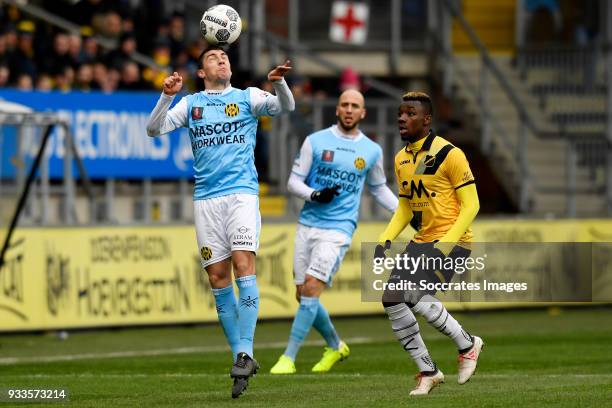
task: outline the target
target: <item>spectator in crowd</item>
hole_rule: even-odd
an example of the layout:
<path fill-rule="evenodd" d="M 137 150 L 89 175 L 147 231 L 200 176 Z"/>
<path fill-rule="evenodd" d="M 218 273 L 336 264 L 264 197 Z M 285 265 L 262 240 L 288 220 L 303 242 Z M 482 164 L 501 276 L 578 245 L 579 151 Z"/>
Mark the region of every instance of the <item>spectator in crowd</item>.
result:
<path fill-rule="evenodd" d="M 89 27 L 84 27 L 81 29 L 83 37 L 82 42 L 82 47 L 80 57 L 81 62 L 94 63 L 98 59 L 99 55 L 99 45 L 97 40 L 93 36 L 93 30 Z"/>
<path fill-rule="evenodd" d="M 127 15 L 129 16 L 124 16 L 122 20 L 122 32 L 125 33 L 132 33 L 136 31 L 136 27 L 134 23 L 134 21 L 131 15 Z"/>
<path fill-rule="evenodd" d="M 6 36 L 4 32 L 0 32 L 0 64 L 4 64 L 5 65 L 9 63 L 9 53 L 7 45 L 7 41 Z"/>
<path fill-rule="evenodd" d="M 16 26 L 12 23 L 5 23 L 4 28 L 4 33 L 3 35 L 5 40 L 6 46 L 6 52 L 9 54 L 15 51 L 17 47 L 18 38 Z"/>
<path fill-rule="evenodd" d="M 174 13 L 171 17 L 169 21 L 169 31 L 168 36 L 170 43 L 171 55 L 173 59 L 177 57 L 185 48 L 185 35 L 184 18 L 182 14 L 178 13 Z"/>
<path fill-rule="evenodd" d="M 127 61 L 121 69 L 121 78 L 119 84 L 119 88 L 127 90 L 143 90 L 147 88 L 147 86 L 141 79 L 139 66 L 135 62 L 131 61 Z"/>
<path fill-rule="evenodd" d="M 120 75 L 119 71 L 113 68 L 107 69 L 107 73 L 100 83 L 101 90 L 106 93 L 111 93 L 119 89 L 121 75 Z"/>
<path fill-rule="evenodd" d="M 34 58 L 35 54 L 33 44 L 33 37 L 35 30 L 33 22 L 25 20 L 18 23 L 18 33 L 17 46 L 15 50 L 11 55 L 9 59 L 9 68 L 11 75 L 10 81 L 16 83 L 19 75 L 23 73 L 33 77 L 37 74 L 37 67 Z"/>
<path fill-rule="evenodd" d="M 152 52 L 152 57 L 155 63 L 160 67 L 169 67 L 171 60 L 170 41 L 166 38 L 160 38 L 155 41 L 154 48 Z M 161 69 L 147 67 L 142 70 L 142 78 L 151 84 L 154 89 L 158 89 L 162 87 L 164 79 L 167 77 L 168 73 Z"/>
<path fill-rule="evenodd" d="M 54 83 L 53 85 L 53 80 L 49 74 L 45 73 L 40 73 L 42 74 L 39 74 L 36 80 L 36 84 L 35 86 L 37 91 L 50 91 L 53 89 Z"/>
<path fill-rule="evenodd" d="M 69 35 L 63 32 L 58 32 L 55 36 L 53 42 L 53 49 L 50 54 L 46 54 L 38 55 L 37 58 L 39 66 L 42 72 L 48 72 L 54 74 L 54 75 L 63 72 L 64 68 L 73 66 L 73 62 L 69 52 Z"/>
<path fill-rule="evenodd" d="M 92 85 L 93 89 L 102 89 L 102 85 L 108 75 L 108 70 L 106 66 L 103 62 L 99 61 L 95 61 L 92 65 L 93 71 L 93 81 Z"/>
<path fill-rule="evenodd" d="M 122 33 L 122 21 L 121 17 L 118 13 L 113 11 L 109 11 L 109 12 L 95 16 L 95 17 L 92 21 L 92 25 L 95 31 L 104 37 L 114 40 L 119 40 Z"/>
<path fill-rule="evenodd" d="M 58 69 L 53 72 L 53 76 L 55 85 L 55 89 L 63 92 L 67 92 L 71 91 L 75 76 L 74 71 L 72 67 L 67 65 L 62 68 Z"/>
<path fill-rule="evenodd" d="M 359 76 L 357 72 L 351 67 L 346 67 L 342 72 L 340 78 L 340 93 L 350 89 L 361 91 L 361 81 Z"/>
<path fill-rule="evenodd" d="M 17 77 L 16 86 L 17 89 L 23 91 L 31 91 L 33 88 L 33 81 L 32 76 L 26 73 L 22 73 Z"/>
<path fill-rule="evenodd" d="M 83 91 L 91 91 L 93 88 L 93 66 L 88 63 L 84 63 L 79 66 L 76 74 L 75 89 Z"/>
<path fill-rule="evenodd" d="M 68 34 L 68 55 L 71 62 L 71 66 L 76 69 L 82 62 L 82 39 L 81 35 L 74 33 Z"/>
<path fill-rule="evenodd" d="M 10 71 L 8 66 L 4 64 L 0 64 L 0 87 L 7 87 L 9 83 Z"/>
<path fill-rule="evenodd" d="M 126 62 L 131 61 L 133 55 L 137 50 L 137 45 L 135 37 L 130 33 L 124 33 L 121 37 L 118 49 L 112 51 L 107 54 L 106 61 L 107 66 L 112 67 L 119 69 L 124 66 Z"/>

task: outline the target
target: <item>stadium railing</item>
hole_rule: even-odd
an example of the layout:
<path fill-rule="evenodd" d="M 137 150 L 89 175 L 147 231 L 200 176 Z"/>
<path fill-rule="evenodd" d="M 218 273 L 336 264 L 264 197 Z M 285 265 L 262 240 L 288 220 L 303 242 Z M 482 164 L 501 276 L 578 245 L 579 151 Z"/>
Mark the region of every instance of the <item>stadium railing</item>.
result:
<path fill-rule="evenodd" d="M 528 96 L 518 92 L 508 74 L 490 54 L 455 2 L 450 0 L 428 3 L 438 20 L 429 31 L 443 63 L 441 68 L 444 87 L 449 96 L 454 92 L 453 86 L 460 82 L 463 89 L 478 106 L 476 114 L 480 124 L 482 150 L 490 155 L 502 170 L 499 178 L 504 180 L 510 193 L 517 197 L 521 212 L 527 213 L 532 209 L 533 197 L 540 193 L 565 194 L 565 214 L 559 214 L 575 218 L 580 194 L 594 194 L 602 198 L 605 208 L 602 213 L 610 213 L 612 209 L 612 160 L 610 147 L 612 143 L 612 89 L 609 85 L 612 77 L 612 54 L 606 46 L 577 49 L 570 48 L 539 50 L 520 48 L 516 59 L 519 73 L 526 77 L 532 67 L 547 67 L 541 77 L 549 79 L 558 78 L 559 83 L 531 89 L 544 107 L 550 100 L 552 105 L 562 103 L 571 110 L 551 114 L 547 121 L 535 116 L 526 103 Z M 545 177 L 539 177 L 529 159 L 530 143 L 563 141 L 567 146 L 567 164 L 565 186 L 551 185 Z M 452 16 L 472 43 L 480 60 L 480 72 L 478 77 L 462 67 L 451 47 L 450 26 Z M 596 176 L 587 186 L 577 181 L 577 174 L 582 174 L 585 168 Z M 504 95 L 504 106 L 499 110 L 494 106 L 500 102 L 490 100 L 493 88 Z M 591 106 L 587 112 L 583 112 L 575 105 L 577 101 Z M 564 100 L 554 93 L 567 91 L 571 94 Z M 612 44 L 612 31 L 608 27 L 606 44 Z M 612 21 L 612 12 L 608 9 L 608 21 Z M 594 125 L 598 127 L 595 132 L 591 131 Z M 593 111 L 593 104 L 600 108 Z M 499 115 L 504 109 L 507 115 Z M 551 69 L 557 71 L 551 76 Z"/>
<path fill-rule="evenodd" d="M 27 211 L 31 223 L 44 225 L 49 219 L 48 202 L 51 191 L 47 152 L 47 144 L 54 129 L 61 128 L 64 133 L 64 155 L 62 195 L 63 199 L 63 224 L 74 225 L 77 221 L 75 205 L 76 188 L 73 173 L 73 160 L 75 161 L 80 175 L 81 183 L 90 199 L 90 205 L 94 204 L 92 187 L 74 142 L 70 124 L 67 120 L 54 113 L 28 112 L 23 109 L 15 110 L 14 105 L 3 102 L 0 106 L 0 146 L 4 151 L 3 156 L 8 157 L 7 153 L 11 155 L 12 162 L 0 167 L 0 185 L 2 192 L 0 198 L 3 217 L 2 222 L 0 265 L 4 262 L 4 255 L 10 245 L 13 232 L 23 219 L 23 214 Z M 39 194 L 31 194 L 32 190 L 37 188 L 38 181 Z M 37 151 L 32 161 L 33 150 Z"/>

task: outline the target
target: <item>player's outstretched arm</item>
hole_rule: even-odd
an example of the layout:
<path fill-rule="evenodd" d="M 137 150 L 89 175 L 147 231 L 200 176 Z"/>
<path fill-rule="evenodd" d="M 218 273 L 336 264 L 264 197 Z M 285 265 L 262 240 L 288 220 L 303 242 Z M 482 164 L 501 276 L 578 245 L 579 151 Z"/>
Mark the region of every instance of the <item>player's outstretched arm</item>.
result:
<path fill-rule="evenodd" d="M 257 116 L 262 115 L 274 116 L 281 113 L 292 112 L 295 108 L 295 100 L 284 78 L 284 77 L 292 68 L 288 59 L 283 65 L 279 65 L 272 69 L 268 74 L 268 78 L 272 83 L 276 95 L 271 95 L 256 88 L 251 88 L 257 92 L 251 92 L 251 100 L 253 113 Z"/>
<path fill-rule="evenodd" d="M 479 201 L 476 186 L 473 182 L 456 190 L 456 193 L 460 202 L 460 212 L 457 219 L 453 225 L 442 238 L 439 239 L 439 243 L 435 246 L 447 255 L 448 255 L 453 246 L 444 245 L 444 243 L 450 243 L 454 244 L 458 242 L 462 236 L 470 226 L 474 220 L 479 210 Z"/>
<path fill-rule="evenodd" d="M 179 127 L 186 126 L 187 122 L 187 104 L 185 99 L 182 99 L 172 110 L 168 110 L 175 96 L 182 88 L 182 78 L 176 71 L 173 74 L 165 78 L 163 84 L 163 91 L 146 124 L 147 134 L 152 137 L 167 133 Z"/>
<path fill-rule="evenodd" d="M 406 228 L 413 216 L 408 199 L 401 196 L 397 209 L 383 233 L 379 237 L 378 241 L 381 243 L 385 243 L 387 241 L 392 241 Z"/>

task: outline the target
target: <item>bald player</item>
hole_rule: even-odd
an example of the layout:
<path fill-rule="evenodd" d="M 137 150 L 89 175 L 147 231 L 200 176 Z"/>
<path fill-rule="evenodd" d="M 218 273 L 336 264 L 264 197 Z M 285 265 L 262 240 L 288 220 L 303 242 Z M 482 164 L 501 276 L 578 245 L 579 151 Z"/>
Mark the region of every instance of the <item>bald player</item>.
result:
<path fill-rule="evenodd" d="M 296 297 L 300 305 L 293 322 L 286 350 L 271 370 L 271 374 L 292 374 L 296 372 L 295 361 L 298 351 L 312 326 L 323 336 L 327 344 L 322 359 L 312 368 L 313 372 L 327 372 L 338 362 L 349 357 L 349 347 L 339 337 L 324 306 L 320 302 L 320 297 L 325 288 L 330 285 L 349 246 L 358 220 L 361 195 L 367 182 L 370 192 L 381 206 L 394 213 L 399 201 L 387 186 L 383 166 L 382 148 L 359 130 L 359 124 L 366 116 L 364 96 L 356 90 L 347 90 L 340 95 L 336 109 L 337 124 L 309 135 L 305 140 L 294 162 L 288 184 L 288 191 L 306 201 L 301 211 L 295 239 L 294 264 L 294 279 L 296 286 Z"/>

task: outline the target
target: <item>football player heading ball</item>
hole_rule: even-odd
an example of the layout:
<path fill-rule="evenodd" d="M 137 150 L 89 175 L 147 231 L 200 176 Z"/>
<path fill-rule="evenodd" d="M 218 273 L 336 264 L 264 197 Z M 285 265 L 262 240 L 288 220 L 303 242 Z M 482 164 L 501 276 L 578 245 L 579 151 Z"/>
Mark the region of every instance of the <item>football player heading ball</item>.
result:
<path fill-rule="evenodd" d="M 243 90 L 232 87 L 230 81 L 232 74 L 230 61 L 224 49 L 217 45 L 210 45 L 200 55 L 197 76 L 204 80 L 205 90 L 184 97 L 169 111 L 175 96 L 182 88 L 183 78 L 176 72 L 164 79 L 162 93 L 147 122 L 147 132 L 149 136 L 163 135 L 180 127 L 188 127 L 194 158 L 195 185 L 194 190 L 194 219 L 202 267 L 206 270 L 215 299 L 218 316 L 234 357 L 231 376 L 234 380 L 231 397 L 236 398 L 246 389 L 249 379 L 259 367 L 253 356 L 253 340 L 259 307 L 259 293 L 256 281 L 255 256 L 259 245 L 260 221 L 257 174 L 254 162 L 254 149 L 259 115 L 273 116 L 294 110 L 294 99 L 283 77 L 291 68 L 289 60 L 269 71 L 268 79 L 272 82 L 276 95 L 251 87 Z M 239 291 L 239 303 L 235 298 L 231 274 L 232 266 Z"/>

